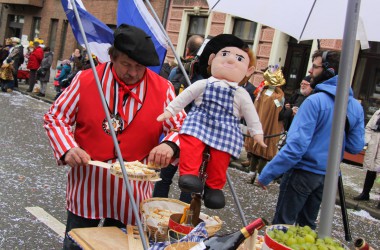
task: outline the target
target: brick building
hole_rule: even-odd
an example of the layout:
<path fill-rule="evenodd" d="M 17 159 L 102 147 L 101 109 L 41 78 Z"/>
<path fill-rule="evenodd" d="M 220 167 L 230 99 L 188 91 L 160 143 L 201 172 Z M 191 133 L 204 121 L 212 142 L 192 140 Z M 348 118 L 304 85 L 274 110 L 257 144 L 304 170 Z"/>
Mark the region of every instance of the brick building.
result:
<path fill-rule="evenodd" d="M 212 36 L 222 33 L 231 33 L 246 41 L 257 56 L 256 73 L 251 77 L 251 82 L 256 85 L 262 81 L 262 70 L 271 64 L 278 64 L 284 68 L 284 73 L 287 83 L 284 87 L 285 93 L 289 94 L 299 87 L 300 80 L 306 75 L 311 63 L 311 54 L 318 48 L 318 42 L 322 49 L 341 50 L 341 40 L 311 40 L 298 43 L 295 39 L 273 28 L 233 16 L 215 12 L 208 14 L 208 6 L 206 0 L 151 0 L 151 4 L 166 30 L 171 41 L 176 49 L 176 53 L 181 56 L 184 54 L 187 38 L 195 33 L 205 37 Z M 74 49 L 78 46 L 72 34 L 70 26 L 63 11 L 60 0 L 0 0 L 0 43 L 4 42 L 4 38 L 14 36 L 20 37 L 27 35 L 28 39 L 36 37 L 42 38 L 47 46 L 51 47 L 55 54 L 55 60 L 68 58 Z M 353 64 L 352 85 L 355 97 L 361 99 L 369 118 L 380 106 L 380 43 L 372 42 L 370 50 L 361 50 L 357 42 Z M 116 18 L 117 0 L 82 0 L 87 10 L 111 28 L 116 28 Z M 166 60 L 174 60 L 173 53 L 169 49 Z"/>

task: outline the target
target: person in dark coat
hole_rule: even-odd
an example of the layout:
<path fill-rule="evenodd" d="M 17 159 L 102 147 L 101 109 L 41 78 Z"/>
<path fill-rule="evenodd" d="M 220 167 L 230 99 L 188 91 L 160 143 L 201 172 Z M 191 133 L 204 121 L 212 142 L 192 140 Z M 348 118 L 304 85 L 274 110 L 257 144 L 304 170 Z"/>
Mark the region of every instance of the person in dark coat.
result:
<path fill-rule="evenodd" d="M 12 37 L 11 39 L 13 47 L 12 48 L 10 51 L 9 59 L 10 57 L 13 61 L 14 71 L 13 69 L 14 87 L 18 88 L 18 80 L 17 78 L 18 70 L 21 64 L 23 64 L 24 60 L 24 47 L 20 44 L 21 40 L 20 39 L 16 37 Z"/>
<path fill-rule="evenodd" d="M 256 88 L 253 84 L 248 81 L 247 82 L 242 85 L 241 85 L 249 94 L 251 98 L 253 103 L 254 103 L 255 99 L 254 92 L 256 89 Z"/>
<path fill-rule="evenodd" d="M 7 40 L 6 38 L 5 44 L 0 50 L 0 64 L 2 64 L 6 59 L 8 56 L 10 52 L 11 45 L 11 41 L 9 37 Z M 1 65 L 0 66 L 1 68 Z"/>
<path fill-rule="evenodd" d="M 289 130 L 291 124 L 293 119 L 302 103 L 310 94 L 312 94 L 313 90 L 311 86 L 311 76 L 309 75 L 304 78 L 300 84 L 300 89 L 297 89 L 293 95 L 287 100 L 285 102 L 283 109 L 280 113 L 280 120 L 282 120 L 284 124 L 284 130 L 287 131 Z"/>
<path fill-rule="evenodd" d="M 37 75 L 39 82 L 40 80 L 41 86 L 40 93 L 37 94 L 37 96 L 43 97 L 45 96 L 47 83 L 49 82 L 50 78 L 50 70 L 53 60 L 53 52 L 50 51 L 50 47 L 46 47 L 43 49 L 44 53 L 44 57 L 41 63 L 41 65 L 38 71 L 39 72 Z"/>

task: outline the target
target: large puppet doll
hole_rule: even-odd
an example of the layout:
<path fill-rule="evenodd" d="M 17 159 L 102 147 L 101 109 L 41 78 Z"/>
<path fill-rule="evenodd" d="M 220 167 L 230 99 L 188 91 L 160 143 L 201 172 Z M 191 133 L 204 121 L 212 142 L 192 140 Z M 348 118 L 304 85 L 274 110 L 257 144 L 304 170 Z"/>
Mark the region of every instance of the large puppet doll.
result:
<path fill-rule="evenodd" d="M 239 124 L 242 117 L 246 120 L 249 133 L 259 144 L 265 147 L 262 127 L 258 116 L 249 94 L 245 89 L 239 86 L 239 82 L 253 74 L 255 60 L 254 55 L 244 41 L 230 34 L 222 34 L 215 37 L 208 42 L 200 58 L 200 65 L 211 65 L 211 77 L 195 82 L 185 90 L 174 100 L 169 105 L 164 112 L 156 120 L 162 121 L 175 115 L 194 100 L 193 106 L 184 122 L 179 134 L 180 145 L 179 186 L 182 191 L 202 193 L 203 185 L 198 176 L 205 147 L 209 147 L 210 158 L 206 169 L 207 177 L 204 189 L 204 203 L 206 207 L 213 209 L 223 208 L 225 204 L 225 198 L 222 190 L 226 181 L 226 173 L 231 157 L 239 157 L 243 144 L 243 137 Z"/>

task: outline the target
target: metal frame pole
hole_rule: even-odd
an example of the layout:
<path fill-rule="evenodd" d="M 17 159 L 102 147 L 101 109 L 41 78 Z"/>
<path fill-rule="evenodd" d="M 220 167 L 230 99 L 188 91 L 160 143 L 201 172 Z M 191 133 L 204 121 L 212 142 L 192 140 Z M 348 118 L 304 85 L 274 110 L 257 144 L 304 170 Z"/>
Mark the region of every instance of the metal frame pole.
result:
<path fill-rule="evenodd" d="M 352 238 L 350 229 L 349 222 L 346 205 L 344 189 L 343 182 L 342 173 L 339 177 L 338 182 L 338 189 L 340 201 L 342 217 L 345 235 L 345 240 L 348 241 L 352 241 Z"/>
<path fill-rule="evenodd" d="M 229 174 L 227 170 L 227 172 L 226 175 L 229 186 L 235 202 L 237 206 L 239 213 L 240 216 L 244 226 L 247 226 L 248 224 L 246 220 L 245 215 L 241 207 L 239 200 L 237 196 L 234 188 Z"/>
<path fill-rule="evenodd" d="M 109 112 L 105 98 L 102 89 L 98 75 L 96 71 L 94 62 L 92 56 L 91 50 L 88 44 L 87 40 L 81 20 L 77 9 L 75 0 L 70 0 L 73 7 L 74 12 L 85 44 L 88 56 L 90 60 L 91 67 L 94 75 L 97 86 L 101 99 L 103 109 L 106 115 L 106 118 L 110 128 L 111 128 L 113 128 Z M 124 183 L 125 183 L 132 207 L 133 214 L 135 215 L 139 233 L 141 237 L 144 250 L 148 249 L 147 243 L 146 243 L 143 229 L 142 224 L 140 220 L 139 214 L 129 181 L 128 176 L 124 167 L 121 168 L 123 175 Z M 113 141 L 118 158 L 118 159 L 122 167 L 124 163 L 120 149 L 117 140 L 115 131 L 112 129 L 110 131 Z"/>
<path fill-rule="evenodd" d="M 338 185 L 339 167 L 341 160 L 341 156 L 343 144 L 343 135 L 346 117 L 352 67 L 354 50 L 355 46 L 355 41 L 357 30 L 361 0 L 349 0 L 347 8 L 343 40 L 342 51 L 340 61 L 338 84 L 336 93 L 334 109 L 334 116 L 330 141 L 329 153 L 325 178 L 320 218 L 321 220 L 319 227 L 319 236 L 322 238 L 327 236 L 331 236 L 333 216 L 336 196 Z"/>
<path fill-rule="evenodd" d="M 191 84 L 191 82 L 187 74 L 186 70 L 185 70 L 181 61 L 177 54 L 176 54 L 174 46 L 171 41 L 166 31 L 156 13 L 151 4 L 149 0 L 145 0 L 145 1 L 152 13 L 154 18 L 159 26 L 161 30 L 165 36 L 168 43 L 173 53 L 184 76 L 189 87 Z"/>

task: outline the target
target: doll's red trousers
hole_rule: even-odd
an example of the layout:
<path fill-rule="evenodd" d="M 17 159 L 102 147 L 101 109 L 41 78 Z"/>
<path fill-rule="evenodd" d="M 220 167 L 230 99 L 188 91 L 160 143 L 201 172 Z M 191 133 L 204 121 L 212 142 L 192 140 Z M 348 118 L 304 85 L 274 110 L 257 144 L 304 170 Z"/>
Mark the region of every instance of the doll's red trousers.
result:
<path fill-rule="evenodd" d="M 202 141 L 192 136 L 184 134 L 179 134 L 180 146 L 180 160 L 179 164 L 180 176 L 189 174 L 198 176 L 200 167 L 202 163 L 203 156 L 203 152 L 206 146 Z M 206 184 L 209 188 L 216 189 L 222 189 L 226 182 L 226 172 L 229 165 L 230 160 L 231 156 L 230 154 L 210 147 L 210 158 L 208 163 L 206 169 L 208 176 L 206 180 Z"/>

